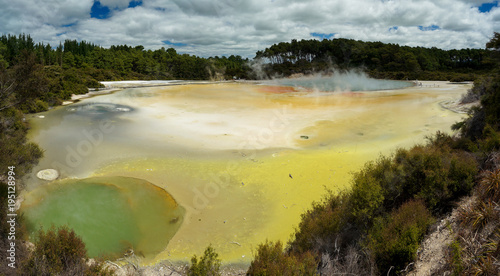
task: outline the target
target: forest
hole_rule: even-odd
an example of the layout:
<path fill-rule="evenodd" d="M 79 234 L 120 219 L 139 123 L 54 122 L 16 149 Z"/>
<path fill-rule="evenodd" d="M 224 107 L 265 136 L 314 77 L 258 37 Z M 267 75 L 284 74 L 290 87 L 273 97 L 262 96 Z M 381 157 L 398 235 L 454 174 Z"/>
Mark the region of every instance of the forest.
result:
<path fill-rule="evenodd" d="M 424 144 L 408 149 L 398 149 L 392 156 L 383 156 L 365 165 L 360 171 L 353 174 L 352 189 L 340 194 L 330 194 L 316 203 L 302 215 L 302 219 L 289 243 L 285 245 L 271 241 L 259 245 L 248 271 L 248 275 L 315 275 L 319 273 L 342 275 L 404 275 L 416 258 L 419 245 L 435 223 L 449 213 L 463 196 L 474 195 L 475 200 L 467 207 L 461 207 L 453 241 L 448 248 L 447 257 L 439 274 L 450 272 L 454 275 L 498 275 L 499 269 L 497 262 L 500 257 L 500 224 L 498 206 L 500 200 L 500 34 L 496 34 L 484 49 L 444 50 L 340 39 L 318 41 L 306 40 L 279 43 L 257 53 L 253 61 L 237 56 L 204 58 L 178 53 L 172 48 L 152 51 L 140 46 L 111 46 L 109 50 L 89 42 L 68 40 L 55 47 L 36 42 L 28 35 L 3 35 L 0 40 L 0 273 L 9 274 L 6 262 L 9 226 L 7 222 L 7 171 L 9 166 L 16 167 L 16 179 L 21 179 L 43 155 L 43 150 L 26 138 L 29 126 L 24 117 L 25 113 L 44 111 L 75 94 L 87 93 L 89 87 L 100 88 L 99 81 L 133 79 L 207 79 L 258 78 L 252 70 L 252 63 L 262 65 L 266 76 L 289 76 L 293 74 L 328 73 L 333 69 L 364 68 L 371 76 L 401 79 L 445 79 L 451 81 L 474 80 L 474 87 L 463 100 L 480 100 L 481 105 L 471 110 L 468 118 L 453 127 L 461 133 L 456 138 L 438 132 Z M 101 259 L 89 266 L 85 246 L 70 228 L 41 230 L 31 251 L 21 241 L 16 244 L 20 271 L 25 275 L 111 275 Z M 210 246 L 201 258 L 193 257 L 189 275 L 219 275 L 220 261 Z M 26 232 L 21 218 L 16 222 L 20 240 L 26 239 Z"/>
<path fill-rule="evenodd" d="M 277 43 L 262 51 L 258 51 L 255 58 L 263 61 L 266 74 L 270 76 L 275 75 L 288 76 L 298 73 L 309 74 L 317 72 L 327 72 L 332 69 L 346 70 L 353 68 L 363 68 L 371 77 L 393 79 L 422 79 L 455 81 L 474 80 L 478 75 L 483 74 L 492 69 L 493 63 L 490 57 L 489 50 L 485 49 L 444 50 L 436 48 L 412 47 L 380 42 L 367 42 L 341 38 L 329 40 L 306 40 Z"/>
<path fill-rule="evenodd" d="M 11 82 L 15 82 L 16 77 L 13 73 L 20 64 L 29 63 L 39 79 L 39 86 L 36 90 L 43 91 L 31 104 L 22 104 L 21 109 L 26 112 L 37 112 L 46 110 L 48 106 L 60 104 L 62 100 L 69 99 L 72 94 L 83 94 L 88 92 L 88 88 L 101 88 L 99 81 L 110 80 L 170 80 L 174 79 L 187 80 L 219 80 L 237 78 L 250 78 L 250 69 L 248 65 L 248 60 L 238 56 L 203 58 L 186 54 L 178 54 L 174 48 L 162 48 L 158 50 L 145 50 L 143 46 L 137 46 L 133 47 L 125 45 L 113 46 L 107 49 L 85 41 L 67 40 L 55 47 L 48 44 L 34 42 L 30 35 L 22 34 L 18 36 L 6 35 L 0 36 L 0 69 L 2 73 L 4 86 Z"/>

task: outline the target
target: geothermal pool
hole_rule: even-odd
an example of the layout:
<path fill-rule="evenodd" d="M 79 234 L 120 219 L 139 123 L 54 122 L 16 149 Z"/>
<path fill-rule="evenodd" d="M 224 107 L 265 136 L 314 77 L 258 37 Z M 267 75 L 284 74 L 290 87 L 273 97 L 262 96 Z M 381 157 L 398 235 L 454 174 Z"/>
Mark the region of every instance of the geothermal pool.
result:
<path fill-rule="evenodd" d="M 115 258 L 122 257 L 120 254 L 132 247 L 137 255 L 151 258 L 163 251 L 165 246 L 178 229 L 181 223 L 184 210 L 176 204 L 170 195 L 158 187 L 139 179 L 123 177 L 103 177 L 101 178 L 89 178 L 81 180 L 68 179 L 56 182 L 35 193 L 30 193 L 23 202 L 23 207 L 28 228 L 32 230 L 37 229 L 37 225 L 30 225 L 30 223 L 37 223 L 47 230 L 53 225 L 68 225 L 78 231 L 86 245 L 89 256 L 95 257 L 101 254 L 114 255 Z"/>
<path fill-rule="evenodd" d="M 87 198 L 99 198 L 94 204 L 118 197 L 117 204 L 106 203 L 96 209 L 117 213 L 125 211 L 118 228 L 104 231 L 110 236 L 122 232 L 131 232 L 119 239 L 147 253 L 143 263 L 153 263 L 160 260 L 188 261 L 193 254 L 200 255 L 209 244 L 213 245 L 225 264 L 248 264 L 258 244 L 268 239 L 287 241 L 300 221 L 300 215 L 325 194 L 327 189 L 338 191 L 350 187 L 350 173 L 381 154 L 390 154 L 397 147 L 406 147 L 425 141 L 425 136 L 434 134 L 437 130 L 448 131 L 450 126 L 465 116 L 440 107 L 440 102 L 458 100 L 470 85 L 436 82 L 424 82 L 422 87 L 415 86 L 392 90 L 362 91 L 352 92 L 350 87 L 328 92 L 328 88 L 311 89 L 307 83 L 221 83 L 177 85 L 157 87 L 127 88 L 114 93 L 91 98 L 33 116 L 30 138 L 45 150 L 45 157 L 25 180 L 27 187 L 22 207 L 31 225 L 67 224 L 85 238 L 90 252 L 98 252 L 103 238 L 85 234 L 86 219 L 94 219 L 91 214 L 100 211 L 85 208 Z M 109 197 L 98 197 L 96 193 L 81 184 L 104 178 L 112 188 Z M 130 183 L 129 179 L 155 185 L 158 193 L 172 195 L 159 197 L 135 194 L 146 186 Z M 59 170 L 61 180 L 51 182 L 36 178 L 37 171 L 50 168 Z M 137 204 L 163 206 L 165 213 L 157 214 L 150 208 L 146 217 L 139 219 Z M 67 219 L 56 221 L 59 215 L 50 212 L 58 204 L 71 206 Z M 80 188 L 75 194 L 65 190 L 64 186 Z M 131 194 L 118 187 L 130 184 Z M 103 183 L 98 181 L 92 189 L 103 189 Z M 80 220 L 73 223 L 71 216 L 77 216 Z M 152 239 L 158 241 L 154 246 L 148 242 Z"/>

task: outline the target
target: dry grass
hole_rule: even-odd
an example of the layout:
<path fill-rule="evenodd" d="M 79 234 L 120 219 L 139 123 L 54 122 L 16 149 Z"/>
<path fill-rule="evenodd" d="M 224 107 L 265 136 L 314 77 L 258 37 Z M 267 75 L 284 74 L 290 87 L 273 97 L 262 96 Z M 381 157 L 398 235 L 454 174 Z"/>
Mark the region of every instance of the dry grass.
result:
<path fill-rule="evenodd" d="M 455 275 L 500 275 L 500 173 L 500 169 L 496 169 L 484 173 L 479 185 L 475 188 L 472 200 L 460 206 L 458 212 L 456 229 L 456 237 L 454 243 L 450 246 L 445 270 L 447 270 Z"/>
<path fill-rule="evenodd" d="M 338 251 L 331 254 L 323 253 L 321 257 L 321 266 L 319 270 L 320 275 L 374 275 L 376 270 L 376 266 L 373 259 L 371 257 L 370 253 L 357 246 L 350 246 L 343 252 Z"/>
<path fill-rule="evenodd" d="M 498 170 L 485 172 L 485 173 L 478 187 L 478 193 L 479 197 L 483 200 L 489 200 L 498 203 L 500 200 L 500 169 L 496 169 Z"/>

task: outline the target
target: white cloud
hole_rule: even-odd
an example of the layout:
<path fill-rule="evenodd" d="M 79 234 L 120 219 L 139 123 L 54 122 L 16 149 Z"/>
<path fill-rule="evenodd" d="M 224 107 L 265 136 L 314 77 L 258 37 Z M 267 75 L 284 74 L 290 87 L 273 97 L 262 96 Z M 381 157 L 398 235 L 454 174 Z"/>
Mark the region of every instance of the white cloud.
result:
<path fill-rule="evenodd" d="M 293 39 L 312 39 L 311 33 L 336 33 L 336 37 L 396 43 L 404 45 L 446 48 L 482 48 L 491 37 L 494 31 L 500 32 L 500 8 L 494 8 L 488 13 L 480 13 L 477 7 L 487 1 L 459 0 L 417 0 L 413 1 L 393 0 L 378 1 L 368 0 L 345 1 L 337 0 L 186 0 L 142 0 L 142 6 L 127 8 L 130 0 L 100 0 L 101 4 L 112 9 L 111 17 L 104 19 L 90 18 L 90 10 L 93 4 L 93 0 L 53 0 L 47 1 L 25 0 L 0 0 L 0 32 L 16 34 L 21 32 L 30 33 L 35 39 L 56 44 L 65 39 L 75 39 L 91 41 L 106 47 L 114 44 L 143 45 L 148 48 L 172 47 L 161 42 L 184 43 L 185 47 L 176 47 L 178 51 L 204 56 L 239 54 L 243 56 L 253 57 L 255 52 L 276 43 Z M 421 31 L 418 27 L 439 26 L 438 30 Z"/>
<path fill-rule="evenodd" d="M 23 32 L 36 32 L 45 25 L 60 26 L 73 23 L 77 21 L 89 18 L 89 14 L 93 1 L 91 0 L 51 0 L 42 2 L 31 0 L 18 0 L 14 1 L 8 0 L 0 0 L 0 28 L 0 32 L 5 33 L 10 32 L 14 33 Z"/>
<path fill-rule="evenodd" d="M 112 9 L 117 8 L 121 9 L 124 8 L 128 7 L 130 0 L 99 0 L 99 1 L 102 6 L 106 6 Z"/>

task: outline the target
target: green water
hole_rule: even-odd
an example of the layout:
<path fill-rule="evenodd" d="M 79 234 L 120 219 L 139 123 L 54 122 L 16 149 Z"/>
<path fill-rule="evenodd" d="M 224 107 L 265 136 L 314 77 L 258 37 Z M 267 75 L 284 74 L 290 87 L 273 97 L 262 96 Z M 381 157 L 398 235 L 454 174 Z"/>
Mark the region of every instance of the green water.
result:
<path fill-rule="evenodd" d="M 182 223 L 184 209 L 178 205 L 167 192 L 143 180 L 125 177 L 99 177 L 101 178 L 73 179 L 58 181 L 41 187 L 26 195 L 21 210 L 24 214 L 31 237 L 41 227 L 48 229 L 53 225 L 57 227 L 66 225 L 73 229 L 82 239 L 85 243 L 90 257 L 94 257 L 102 254 L 119 256 L 126 249 L 133 248 L 136 254 L 151 257 L 163 251 Z"/>

